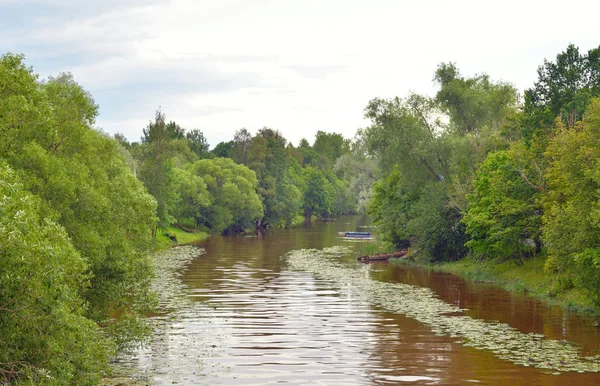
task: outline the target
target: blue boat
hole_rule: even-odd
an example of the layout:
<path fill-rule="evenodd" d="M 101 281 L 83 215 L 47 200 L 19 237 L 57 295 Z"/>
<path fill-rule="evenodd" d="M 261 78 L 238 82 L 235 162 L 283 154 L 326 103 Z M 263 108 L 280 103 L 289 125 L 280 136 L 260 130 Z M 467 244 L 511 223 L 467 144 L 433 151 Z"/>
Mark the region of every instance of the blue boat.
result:
<path fill-rule="evenodd" d="M 349 231 L 344 233 L 344 237 L 351 238 L 371 238 L 371 232 L 351 232 Z"/>

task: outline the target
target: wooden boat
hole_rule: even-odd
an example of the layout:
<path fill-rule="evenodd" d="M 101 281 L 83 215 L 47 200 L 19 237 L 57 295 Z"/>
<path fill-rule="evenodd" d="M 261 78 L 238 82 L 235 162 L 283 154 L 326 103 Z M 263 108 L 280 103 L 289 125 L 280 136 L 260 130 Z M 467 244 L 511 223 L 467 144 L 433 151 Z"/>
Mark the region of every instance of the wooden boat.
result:
<path fill-rule="evenodd" d="M 408 254 L 408 250 L 402 250 L 400 251 L 391 252 L 387 253 L 370 255 L 362 256 L 358 257 L 358 260 L 364 263 L 368 263 L 372 261 L 385 261 L 391 259 L 389 258 L 398 257 L 403 257 Z"/>

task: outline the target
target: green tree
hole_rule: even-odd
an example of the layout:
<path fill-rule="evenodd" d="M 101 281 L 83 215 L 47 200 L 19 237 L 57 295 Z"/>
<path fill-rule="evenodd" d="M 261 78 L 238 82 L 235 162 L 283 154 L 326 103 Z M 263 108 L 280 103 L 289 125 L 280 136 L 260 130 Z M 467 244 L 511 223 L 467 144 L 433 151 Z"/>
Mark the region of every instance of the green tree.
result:
<path fill-rule="evenodd" d="M 85 384 L 98 382 L 100 371 L 105 369 L 113 352 L 114 346 L 93 321 L 85 317 L 86 306 L 80 295 L 81 289 L 89 286 L 88 264 L 73 246 L 65 229 L 43 214 L 49 209 L 42 200 L 28 193 L 20 182 L 16 174 L 4 161 L 0 161 L 0 258 L 3 268 L 0 277 L 0 378 L 1 384 L 68 384 L 72 383 Z"/>
<path fill-rule="evenodd" d="M 335 189 L 323 174 L 323 172 L 308 165 L 303 171 L 305 184 L 305 189 L 303 197 L 303 208 L 306 218 L 310 218 L 314 214 L 322 216 L 326 216 L 331 213 L 335 198 Z"/>
<path fill-rule="evenodd" d="M 464 134 L 480 131 L 484 127 L 500 127 L 509 110 L 515 107 L 517 100 L 517 91 L 512 85 L 501 82 L 493 83 L 487 74 L 478 75 L 470 78 L 464 78 L 454 63 L 443 63 L 438 66 L 434 79 L 438 84 L 440 88 L 436 95 L 436 100 L 442 108 L 448 114 L 455 129 Z"/>
<path fill-rule="evenodd" d="M 26 67 L 21 56 L 5 55 L 0 61 L 0 143 L 3 158 L 18 176 L 24 189 L 39 199 L 39 205 L 45 216 L 65 230 L 70 242 L 85 263 L 85 274 L 89 284 L 77 287 L 78 295 L 87 306 L 83 308 L 84 316 L 95 323 L 103 326 L 103 335 L 121 350 L 142 338 L 138 316 L 145 314 L 153 304 L 148 285 L 152 274 L 147 252 L 152 246 L 151 230 L 156 224 L 156 202 L 131 172 L 123 157 L 122 147 L 114 140 L 91 128 L 97 113 L 97 108 L 91 96 L 66 73 L 39 84 L 32 70 Z M 82 332 L 80 344 L 93 346 L 94 341 L 87 340 Z M 77 344 L 71 344 L 70 349 L 78 351 Z"/>
<path fill-rule="evenodd" d="M 201 131 L 197 129 L 193 129 L 185 134 L 185 136 L 188 142 L 190 150 L 197 155 L 200 159 L 208 157 L 209 145 L 204 135 Z"/>
<path fill-rule="evenodd" d="M 233 145 L 232 159 L 236 162 L 244 165 L 248 165 L 248 151 L 252 143 L 252 137 L 248 130 L 243 128 L 235 132 L 234 136 Z"/>
<path fill-rule="evenodd" d="M 172 140 L 178 136 L 174 134 L 173 128 L 178 125 L 173 125 L 169 128 L 165 122 L 165 114 L 157 109 L 154 122 L 150 122 L 144 130 L 144 136 L 141 141 L 146 145 L 143 151 L 143 160 L 140 167 L 139 173 L 139 177 L 146 187 L 148 191 L 157 201 L 157 213 L 159 220 L 158 227 L 164 228 L 175 221 L 170 212 L 176 199 L 174 181 L 172 170 L 173 166 L 171 159 L 173 155 L 172 148 Z"/>
<path fill-rule="evenodd" d="M 177 221 L 177 224 L 180 224 L 180 220 L 190 218 L 195 219 L 198 225 L 203 222 L 201 213 L 209 208 L 212 203 L 212 198 L 202 177 L 195 175 L 184 169 L 174 169 L 175 184 L 177 188 L 177 200 L 174 206 L 173 214 Z"/>
<path fill-rule="evenodd" d="M 345 140 L 341 134 L 333 133 L 327 133 L 322 131 L 318 131 L 312 149 L 322 157 L 324 157 L 321 163 L 321 169 L 331 169 L 336 160 L 344 154 L 349 152 L 349 142 Z"/>
<path fill-rule="evenodd" d="M 377 179 L 379 173 L 376 162 L 372 157 L 368 157 L 365 153 L 364 148 L 361 143 L 355 143 L 352 153 L 342 155 L 335 163 L 333 170 L 342 180 L 348 181 L 348 195 L 353 198 L 354 203 L 353 205 L 359 213 L 365 213 L 367 204 L 371 198 L 373 190 L 373 185 Z"/>
<path fill-rule="evenodd" d="M 427 114 L 417 112 L 410 100 L 402 100 L 398 98 L 388 100 L 378 99 L 371 100 L 365 110 L 365 117 L 371 120 L 372 124 L 362 132 L 368 152 L 378 159 L 380 167 L 387 173 L 391 171 L 395 165 L 401 165 L 402 173 L 407 181 L 413 181 L 414 185 L 419 185 L 425 181 L 434 180 L 441 181 L 448 173 L 448 166 L 449 150 L 443 141 L 441 128 L 436 127 L 436 122 L 426 121 Z"/>
<path fill-rule="evenodd" d="M 523 257 L 533 254 L 538 247 L 541 224 L 541 208 L 539 204 L 539 191 L 535 189 L 523 178 L 523 174 L 513 156 L 513 151 L 499 151 L 489 155 L 484 163 L 478 171 L 473 183 L 475 187 L 473 194 L 467 195 L 469 203 L 469 209 L 462 222 L 466 225 L 466 231 L 470 238 L 466 245 L 479 256 L 504 260 L 517 257 L 521 262 Z"/>
<path fill-rule="evenodd" d="M 232 158 L 233 154 L 233 148 L 234 144 L 232 140 L 228 142 L 219 142 L 211 152 L 215 157 L 228 158 Z"/>
<path fill-rule="evenodd" d="M 596 303 L 600 305 L 600 221 L 600 163 L 600 99 L 596 98 L 591 101 L 586 113 L 583 123 L 577 123 L 574 128 L 569 129 L 559 124 L 556 135 L 551 139 L 546 152 L 550 165 L 546 172 L 548 191 L 543 201 L 544 210 L 543 219 L 543 238 L 548 250 L 548 257 L 545 268 L 550 275 L 559 272 L 571 276 L 577 284 L 585 288 Z"/>
<path fill-rule="evenodd" d="M 555 62 L 544 60 L 543 65 L 538 68 L 538 80 L 532 88 L 525 90 L 525 103 L 524 108 L 528 121 L 527 127 L 531 131 L 543 126 L 551 126 L 557 116 L 569 127 L 573 127 L 577 121 L 581 120 L 584 112 L 592 97 L 600 95 L 600 46 L 594 49 L 589 50 L 587 54 L 581 54 L 575 45 L 570 44 L 565 51 L 558 54 Z"/>
<path fill-rule="evenodd" d="M 238 132 L 237 141 L 239 150 L 245 143 L 245 158 L 248 165 L 256 174 L 259 183 L 258 192 L 264 205 L 264 217 L 259 222 L 258 227 L 275 226 L 289 226 L 301 208 L 302 198 L 302 192 L 296 185 L 296 181 L 289 175 L 290 167 L 297 161 L 288 153 L 287 141 L 278 131 L 264 127 L 256 135 L 249 140 L 247 132 L 242 131 Z"/>
<path fill-rule="evenodd" d="M 237 164 L 229 158 L 202 159 L 188 166 L 188 170 L 194 175 L 202 178 L 210 195 L 211 205 L 198 208 L 197 220 L 216 232 L 241 231 L 255 226 L 257 221 L 263 216 L 263 208 L 260 198 L 256 192 L 258 185 L 255 173 L 247 167 Z"/>

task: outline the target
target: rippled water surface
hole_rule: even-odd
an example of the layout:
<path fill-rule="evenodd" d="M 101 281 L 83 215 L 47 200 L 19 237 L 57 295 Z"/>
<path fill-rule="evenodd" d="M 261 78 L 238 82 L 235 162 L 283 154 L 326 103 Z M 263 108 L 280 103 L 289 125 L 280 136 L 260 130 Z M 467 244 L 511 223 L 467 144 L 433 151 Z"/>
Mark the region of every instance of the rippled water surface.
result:
<path fill-rule="evenodd" d="M 378 309 L 368 301 L 368 294 L 357 295 L 342 285 L 318 279 L 307 273 L 288 270 L 284 255 L 291 250 L 346 245 L 360 253 L 364 243 L 350 243 L 336 236 L 339 230 L 364 230 L 367 220 L 360 217 L 348 217 L 332 222 L 318 222 L 298 229 L 274 231 L 254 237 L 212 237 L 202 245 L 207 253 L 192 260 L 177 278 L 181 299 L 174 309 L 154 318 L 156 332 L 152 343 L 135 356 L 122 359 L 122 367 L 135 376 L 143 376 L 152 384 L 227 385 L 265 385 L 278 383 L 336 385 L 432 384 L 459 385 L 472 383 L 526 385 L 600 384 L 600 373 L 550 375 L 539 369 L 518 365 L 498 359 L 491 353 L 464 346 L 453 338 L 435 335 L 430 329 L 407 317 Z M 544 306 L 522 295 L 512 295 L 491 286 L 470 284 L 454 276 L 384 263 L 371 265 L 366 270 L 351 255 L 344 258 L 348 266 L 363 270 L 368 277 L 379 281 L 399 282 L 432 288 L 442 300 L 460 307 L 471 317 L 507 323 L 520 331 L 542 333 L 552 339 L 565 339 L 580 345 L 584 353 L 595 353 L 600 345 L 600 333 L 595 320 L 574 316 L 556 308 Z"/>

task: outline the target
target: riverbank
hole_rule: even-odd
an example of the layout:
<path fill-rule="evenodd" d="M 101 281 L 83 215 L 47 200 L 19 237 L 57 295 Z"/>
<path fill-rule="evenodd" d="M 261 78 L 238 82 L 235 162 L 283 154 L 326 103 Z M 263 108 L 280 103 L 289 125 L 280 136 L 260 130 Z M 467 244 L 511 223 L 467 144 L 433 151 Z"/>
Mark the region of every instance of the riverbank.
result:
<path fill-rule="evenodd" d="M 428 263 L 422 263 L 406 259 L 391 259 L 392 263 L 414 265 L 443 272 L 452 273 L 474 282 L 481 282 L 497 285 L 510 292 L 524 293 L 551 305 L 557 305 L 571 311 L 588 315 L 600 316 L 600 312 L 582 290 L 563 284 L 569 281 L 560 277 L 545 275 L 542 270 L 545 263 L 545 258 L 530 259 L 525 261 L 522 265 L 517 265 L 513 260 L 500 263 L 490 262 L 480 262 L 467 257 L 458 261 L 432 264 Z"/>
<path fill-rule="evenodd" d="M 173 226 L 168 226 L 164 231 L 158 230 L 158 236 L 166 241 L 168 246 L 170 241 L 172 246 L 179 245 L 184 245 L 193 244 L 202 241 L 206 240 L 210 235 L 209 233 L 201 231 L 188 232 L 181 229 Z M 174 236 L 175 240 L 172 240 Z"/>

